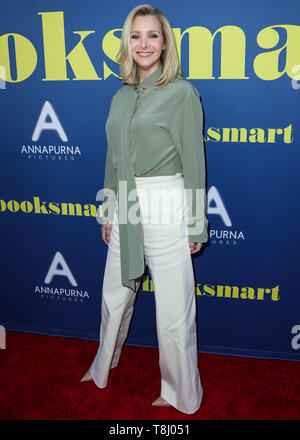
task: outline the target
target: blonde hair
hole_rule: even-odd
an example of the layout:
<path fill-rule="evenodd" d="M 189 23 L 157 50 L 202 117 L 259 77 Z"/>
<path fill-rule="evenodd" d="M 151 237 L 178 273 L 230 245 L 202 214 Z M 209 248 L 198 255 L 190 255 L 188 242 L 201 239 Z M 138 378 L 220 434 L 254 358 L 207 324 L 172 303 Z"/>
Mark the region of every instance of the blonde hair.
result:
<path fill-rule="evenodd" d="M 142 4 L 132 9 L 125 20 L 123 27 L 120 48 L 117 55 L 117 62 L 118 62 L 121 75 L 119 77 L 123 82 L 131 84 L 136 84 L 137 65 L 132 56 L 130 48 L 130 35 L 134 18 L 139 15 L 140 16 L 153 15 L 158 19 L 161 25 L 164 38 L 165 48 L 162 52 L 161 56 L 162 68 L 162 74 L 160 79 L 154 84 L 159 85 L 166 84 L 176 76 L 182 76 L 180 71 L 175 43 L 173 33 L 169 21 L 161 10 L 153 7 L 149 4 Z"/>

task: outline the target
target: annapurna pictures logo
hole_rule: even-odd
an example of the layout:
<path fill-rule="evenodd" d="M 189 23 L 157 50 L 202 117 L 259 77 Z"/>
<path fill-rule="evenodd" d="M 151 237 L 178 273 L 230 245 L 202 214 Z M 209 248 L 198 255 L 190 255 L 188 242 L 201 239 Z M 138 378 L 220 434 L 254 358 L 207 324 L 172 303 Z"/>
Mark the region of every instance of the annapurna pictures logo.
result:
<path fill-rule="evenodd" d="M 29 159 L 46 160 L 74 160 L 83 156 L 78 145 L 68 145 L 68 138 L 62 125 L 53 107 L 49 101 L 46 101 L 43 106 L 32 135 L 32 145 L 27 145 L 23 144 L 21 148 L 21 154 Z M 42 133 L 47 130 L 55 130 L 60 140 L 58 145 L 51 145 L 39 144 L 38 141 Z M 62 141 L 65 144 L 61 144 Z"/>
<path fill-rule="evenodd" d="M 90 299 L 88 291 L 83 289 L 78 289 L 78 284 L 75 279 L 65 259 L 61 253 L 57 251 L 50 265 L 49 269 L 47 273 L 44 281 L 44 285 L 36 285 L 33 293 L 40 295 L 41 299 L 55 300 L 63 302 L 67 301 L 70 302 L 77 302 L 81 303 L 85 302 Z M 61 277 L 66 278 L 68 282 L 72 287 L 66 288 L 58 285 L 54 286 L 53 279 L 55 276 L 55 281 L 57 281 L 57 277 Z"/>

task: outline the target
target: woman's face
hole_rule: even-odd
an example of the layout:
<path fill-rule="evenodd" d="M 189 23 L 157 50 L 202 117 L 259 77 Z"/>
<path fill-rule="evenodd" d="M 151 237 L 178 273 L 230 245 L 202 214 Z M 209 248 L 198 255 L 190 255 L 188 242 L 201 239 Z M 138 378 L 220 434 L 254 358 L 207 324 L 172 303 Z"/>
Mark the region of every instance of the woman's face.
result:
<path fill-rule="evenodd" d="M 162 51 L 165 47 L 161 24 L 155 16 L 151 15 L 144 16 L 136 16 L 133 22 L 130 37 L 130 45 L 132 56 L 140 69 L 147 71 L 147 75 L 153 72 L 161 63 L 161 59 L 160 59 Z"/>

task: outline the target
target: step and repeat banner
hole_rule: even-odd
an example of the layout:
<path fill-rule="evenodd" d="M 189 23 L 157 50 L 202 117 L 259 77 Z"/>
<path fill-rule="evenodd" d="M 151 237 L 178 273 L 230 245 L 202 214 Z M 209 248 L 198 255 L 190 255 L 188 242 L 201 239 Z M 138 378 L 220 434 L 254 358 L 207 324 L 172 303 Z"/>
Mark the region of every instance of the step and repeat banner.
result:
<path fill-rule="evenodd" d="M 300 360 L 300 301 L 299 266 L 300 105 L 300 2 L 291 0 L 284 3 L 278 0 L 229 1 L 201 2 L 190 0 L 177 4 L 170 0 L 151 2 L 166 14 L 174 32 L 183 76 L 195 86 L 200 94 L 205 116 L 204 132 L 207 172 L 207 215 L 209 222 L 209 241 L 201 253 L 192 257 L 195 270 L 199 351 L 247 356 Z M 0 326 L 5 329 L 95 340 L 99 335 L 101 294 L 107 247 L 101 238 L 101 226 L 96 214 L 102 211 L 98 191 L 102 189 L 107 147 L 105 129 L 111 98 L 121 85 L 116 57 L 120 42 L 122 26 L 129 10 L 141 3 L 121 0 L 76 2 L 69 0 L 12 0 L 1 5 L 0 24 L 0 216 L 1 264 Z M 156 347 L 155 294 L 150 274 L 147 267 L 138 295 L 127 344 Z"/>

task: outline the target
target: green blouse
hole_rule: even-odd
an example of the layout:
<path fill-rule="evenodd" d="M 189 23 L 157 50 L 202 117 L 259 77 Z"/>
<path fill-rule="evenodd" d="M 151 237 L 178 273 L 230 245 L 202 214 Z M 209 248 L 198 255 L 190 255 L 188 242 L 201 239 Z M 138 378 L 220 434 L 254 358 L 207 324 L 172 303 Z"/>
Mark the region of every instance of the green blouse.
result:
<path fill-rule="evenodd" d="M 181 171 L 184 177 L 184 188 L 192 190 L 192 211 L 194 215 L 195 198 L 200 195 L 194 189 L 202 189 L 202 218 L 194 216 L 190 224 L 195 226 L 198 221 L 203 225 L 201 233 L 189 235 L 189 242 L 204 242 L 208 241 L 207 230 L 208 223 L 205 211 L 206 202 L 205 185 L 206 171 L 202 130 L 203 124 L 203 113 L 198 91 L 189 81 L 176 77 L 167 84 L 159 86 L 155 85 L 162 73 L 162 66 L 160 66 L 141 82 L 137 73 L 137 85 L 125 83 L 118 89 L 112 99 L 108 118 L 106 124 L 107 148 L 104 183 L 103 221 L 112 221 L 116 198 L 118 196 L 121 269 L 122 284 L 136 291 L 139 278 L 143 275 L 145 269 L 143 241 L 143 226 L 141 222 L 136 224 L 120 221 L 120 212 L 127 213 L 132 205 L 136 205 L 138 197 L 133 201 L 127 199 L 130 191 L 136 189 L 135 176 L 150 176 L 173 175 Z M 120 180 L 126 182 L 125 189 L 119 185 Z"/>

